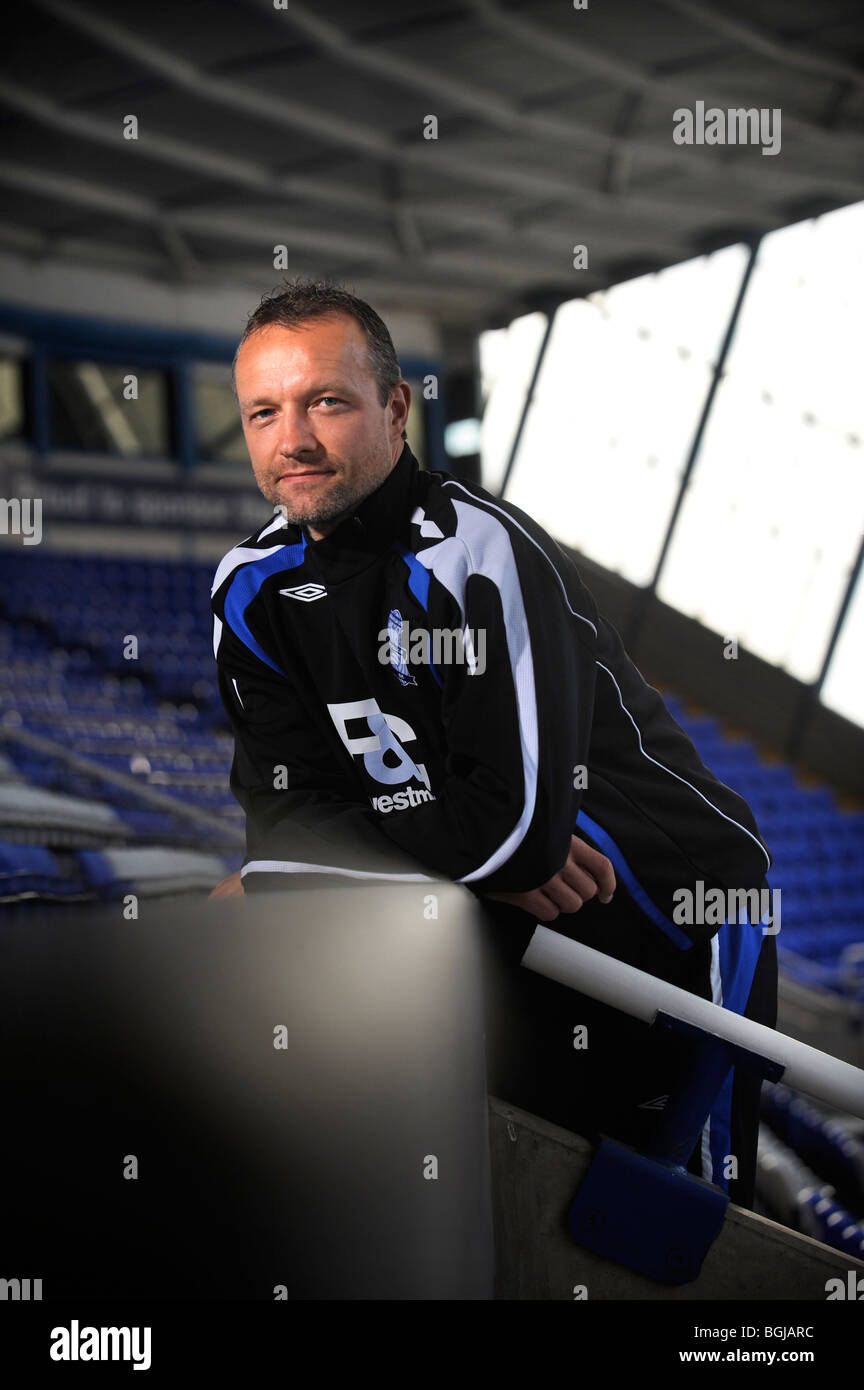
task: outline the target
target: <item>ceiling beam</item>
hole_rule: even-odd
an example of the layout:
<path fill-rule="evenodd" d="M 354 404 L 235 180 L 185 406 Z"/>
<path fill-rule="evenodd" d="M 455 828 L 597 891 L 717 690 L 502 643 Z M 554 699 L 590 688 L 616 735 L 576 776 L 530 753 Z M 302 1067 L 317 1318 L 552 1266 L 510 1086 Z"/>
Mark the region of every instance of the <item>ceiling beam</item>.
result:
<path fill-rule="evenodd" d="M 479 154 L 475 159 L 441 146 L 440 142 L 414 141 L 404 144 L 354 118 L 343 117 L 322 108 L 206 75 L 192 63 L 134 33 L 103 15 L 97 15 L 79 5 L 70 8 L 59 0 L 33 0 L 41 8 L 140 65 L 150 68 L 172 83 L 218 105 L 242 111 L 271 124 L 306 131 L 318 141 L 322 138 L 381 160 L 464 181 L 467 185 L 521 192 L 526 197 L 558 198 L 569 205 L 664 223 L 670 214 L 727 216 L 729 198 L 716 196 L 717 169 L 712 170 L 711 195 L 686 195 L 675 193 L 629 193 L 626 198 L 616 198 L 569 175 L 517 164 Z M 759 190 L 749 192 L 755 209 L 765 212 L 768 181 L 760 174 Z M 860 196 L 862 185 L 856 185 L 854 196 Z M 674 147 L 670 159 L 683 152 Z M 729 177 L 728 164 L 723 171 Z"/>
<path fill-rule="evenodd" d="M 402 311 L 427 313 L 436 319 L 477 325 L 487 320 L 495 305 L 517 303 L 519 297 L 503 287 L 487 291 L 478 286 L 453 286 L 417 282 L 416 277 L 383 276 L 360 267 L 355 276 L 357 292 L 379 305 Z M 61 261 L 120 272 L 139 274 L 164 282 L 167 257 L 151 249 L 124 246 L 96 238 L 58 238 L 4 221 L 0 221 L 0 255 L 3 250 L 42 264 L 50 254 L 52 266 Z M 200 272 L 182 277 L 190 287 L 206 285 L 214 289 L 247 289 L 256 297 L 275 283 L 257 263 L 213 257 L 200 260 Z M 292 261 L 291 274 L 318 278 L 321 264 L 299 257 Z M 339 277 L 347 279 L 347 267 Z"/>
<path fill-rule="evenodd" d="M 643 133 L 634 145 L 617 130 L 603 130 L 572 117 L 535 113 L 473 79 L 469 83 L 429 64 L 367 44 L 358 43 L 352 33 L 315 13 L 301 0 L 281 0 L 277 10 L 271 0 L 255 0 L 272 21 L 283 24 L 286 19 L 333 60 L 383 80 L 450 103 L 500 130 L 539 139 L 546 145 L 591 147 L 610 157 L 618 155 L 654 167 L 686 172 L 692 178 L 715 182 L 717 169 L 699 154 L 675 147 L 670 136 L 659 140 Z M 533 46 L 539 36 L 544 54 L 560 61 L 563 53 L 576 58 L 578 66 L 644 97 L 651 96 L 671 104 L 673 85 L 679 89 L 674 99 L 683 98 L 686 85 L 659 81 L 631 63 L 603 52 L 598 46 L 538 27 L 535 21 L 523 21 L 490 0 L 469 0 L 471 10 L 489 27 L 521 45 Z M 765 177 L 763 169 L 740 166 L 724 171 L 727 186 L 765 197 Z M 812 176 L 781 166 L 772 172 L 772 178 L 792 188 L 812 185 Z M 811 124 L 786 116 L 787 131 L 800 127 L 810 141 L 830 137 Z M 858 195 L 864 188 L 859 180 L 852 186 Z M 692 84 L 686 88 L 688 101 L 693 99 Z"/>
<path fill-rule="evenodd" d="M 663 102 L 692 103 L 696 94 L 708 104 L 732 109 L 742 106 L 741 95 L 719 90 L 716 85 L 710 93 L 705 86 L 711 79 L 699 76 L 697 94 L 692 77 L 657 76 L 628 59 L 608 52 L 592 41 L 540 25 L 533 19 L 527 20 L 503 9 L 497 0 L 465 0 L 471 10 L 494 32 L 512 39 L 514 43 L 593 76 L 598 76 Z M 860 156 L 860 143 L 855 135 L 841 137 L 789 112 L 787 107 L 783 112 L 783 121 L 789 135 L 795 134 L 803 145 L 809 146 L 820 158 L 834 160 L 840 155 L 854 161 Z M 690 0 L 659 0 L 663 4 L 679 8 L 690 5 Z"/>
<path fill-rule="evenodd" d="M 545 277 L 550 271 L 549 256 L 533 258 L 485 247 L 447 249 L 427 246 L 420 258 L 404 256 L 394 235 L 361 237 L 354 231 L 334 231 L 331 227 L 294 225 L 278 220 L 210 210 L 168 210 L 148 198 L 51 170 L 36 169 L 0 159 L 0 183 L 58 201 L 154 227 L 164 238 L 175 231 L 262 248 L 281 245 L 316 256 L 347 257 L 353 262 L 379 268 L 399 268 L 405 273 L 429 279 L 437 271 L 443 279 L 463 277 L 467 283 L 487 283 L 494 287 Z M 561 244 L 561 267 L 569 265 L 568 247 Z"/>
<path fill-rule="evenodd" d="M 779 64 L 846 82 L 864 92 L 864 70 L 834 55 L 814 51 L 810 45 L 804 49 L 758 29 L 754 25 L 729 15 L 727 9 L 710 8 L 696 0 L 658 0 L 661 4 L 690 19 L 693 23 L 721 34 L 748 49 Z M 840 15 L 835 17 L 835 21 L 842 22 Z"/>
<path fill-rule="evenodd" d="M 153 130 L 150 125 L 138 143 L 124 140 L 119 122 L 78 112 L 13 81 L 0 77 L 0 99 L 7 107 L 49 129 L 115 149 L 122 148 L 125 155 L 150 159 L 232 186 L 260 192 L 277 212 L 279 202 L 303 201 L 377 217 L 396 226 L 401 239 L 406 233 L 405 219 L 472 237 L 481 236 L 542 252 L 558 249 L 574 232 L 563 229 L 565 214 L 560 214 L 557 232 L 548 208 L 536 219 L 519 209 L 499 212 L 488 202 L 472 201 L 470 196 L 425 198 L 399 196 L 398 169 L 384 168 L 390 189 L 387 195 L 303 174 L 283 174 L 253 161 L 247 161 Z M 672 252 L 676 244 L 669 232 L 667 227 L 643 231 L 642 244 L 647 253 L 661 256 Z M 213 201 L 203 200 L 193 189 L 171 206 L 204 209 Z M 623 241 L 632 244 L 632 235 L 621 236 L 603 229 L 602 238 L 613 247 Z"/>

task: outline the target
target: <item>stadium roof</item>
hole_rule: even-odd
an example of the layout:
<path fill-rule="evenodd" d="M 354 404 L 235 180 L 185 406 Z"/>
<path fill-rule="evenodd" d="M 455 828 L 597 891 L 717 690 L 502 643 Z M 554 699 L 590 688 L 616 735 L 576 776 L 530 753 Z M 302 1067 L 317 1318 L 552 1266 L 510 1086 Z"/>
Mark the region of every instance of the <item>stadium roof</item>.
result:
<path fill-rule="evenodd" d="M 733 0 L 718 6 L 695 0 L 591 0 L 581 11 L 565 0 L 362 0 L 157 0 L 119 6 L 112 0 L 32 0 L 16 10 L 0 82 L 2 137 L 0 247 L 59 264 L 111 266 L 167 281 L 265 289 L 274 282 L 274 246 L 287 246 L 287 273 L 334 276 L 377 304 L 424 312 L 443 324 L 478 327 L 503 322 L 550 299 L 567 299 L 864 198 L 864 28 L 859 0 Z M 673 112 L 705 108 L 781 110 L 780 149 L 764 155 L 759 145 L 675 144 Z M 588 269 L 573 269 L 575 245 L 588 247 Z M 437 139 L 423 138 L 432 117 L 437 118 Z M 137 119 L 137 139 L 128 139 L 130 115 Z"/>

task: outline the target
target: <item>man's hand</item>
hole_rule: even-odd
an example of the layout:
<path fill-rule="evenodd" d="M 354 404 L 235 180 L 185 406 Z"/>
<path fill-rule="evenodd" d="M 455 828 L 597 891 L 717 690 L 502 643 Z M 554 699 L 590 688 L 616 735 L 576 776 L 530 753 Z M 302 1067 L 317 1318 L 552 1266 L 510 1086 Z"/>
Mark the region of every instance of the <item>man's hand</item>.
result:
<path fill-rule="evenodd" d="M 541 921 L 552 921 L 562 912 L 575 912 L 588 900 L 598 894 L 600 902 L 605 904 L 611 901 L 616 885 L 613 866 L 607 857 L 592 848 L 576 836 L 571 836 L 570 850 L 565 864 L 548 882 L 533 890 L 519 893 L 507 892 L 487 892 L 481 896 L 511 904 L 523 909 Z"/>
<path fill-rule="evenodd" d="M 208 900 L 216 898 L 244 896 L 245 894 L 240 871 L 236 871 L 219 882 L 208 896 Z"/>

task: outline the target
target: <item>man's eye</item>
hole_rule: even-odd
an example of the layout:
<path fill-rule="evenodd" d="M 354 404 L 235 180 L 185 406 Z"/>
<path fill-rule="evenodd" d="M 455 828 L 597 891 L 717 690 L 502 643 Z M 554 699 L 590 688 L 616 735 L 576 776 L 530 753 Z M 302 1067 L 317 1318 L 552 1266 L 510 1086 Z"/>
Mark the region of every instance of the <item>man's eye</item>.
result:
<path fill-rule="evenodd" d="M 253 413 L 250 418 L 254 420 L 271 412 L 271 408 L 264 408 Z"/>
<path fill-rule="evenodd" d="M 334 396 L 326 396 L 319 399 L 323 402 L 332 401 L 336 403 L 343 403 L 341 399 Z"/>

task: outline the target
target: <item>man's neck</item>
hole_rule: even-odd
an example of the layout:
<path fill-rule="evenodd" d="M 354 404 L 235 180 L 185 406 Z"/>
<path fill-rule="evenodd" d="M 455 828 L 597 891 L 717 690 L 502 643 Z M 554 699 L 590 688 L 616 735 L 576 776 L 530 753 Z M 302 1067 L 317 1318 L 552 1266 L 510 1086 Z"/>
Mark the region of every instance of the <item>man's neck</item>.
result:
<path fill-rule="evenodd" d="M 398 454 L 387 474 L 372 490 L 343 512 L 331 519 L 318 522 L 314 527 L 305 523 L 302 528 L 313 542 L 323 539 L 334 531 L 344 522 L 357 513 L 358 509 L 385 484 L 392 475 L 396 467 L 402 458 L 408 441 L 400 440 Z"/>

